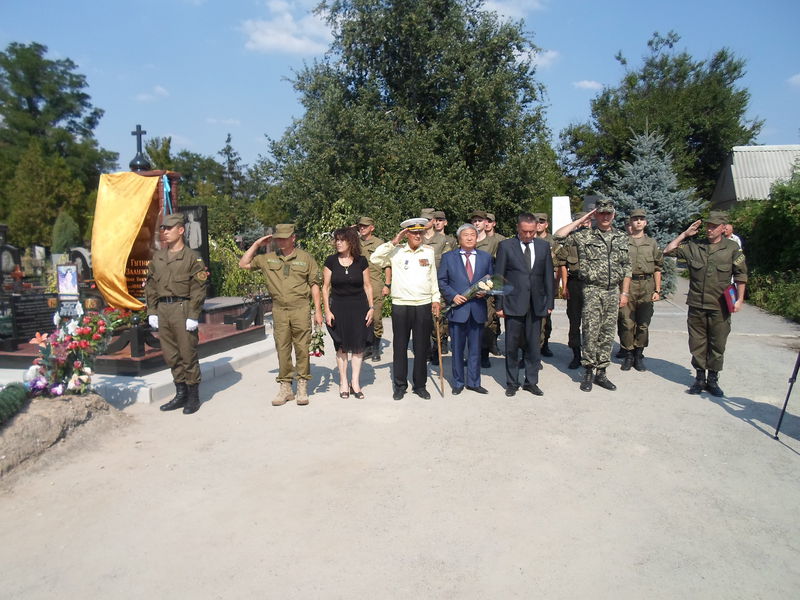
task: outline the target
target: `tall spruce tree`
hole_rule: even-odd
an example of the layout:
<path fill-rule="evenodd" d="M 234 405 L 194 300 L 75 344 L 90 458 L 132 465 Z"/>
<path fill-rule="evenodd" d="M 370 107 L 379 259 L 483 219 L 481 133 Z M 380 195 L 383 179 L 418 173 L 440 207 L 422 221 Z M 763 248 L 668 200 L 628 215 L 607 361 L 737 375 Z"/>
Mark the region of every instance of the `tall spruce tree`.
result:
<path fill-rule="evenodd" d="M 483 11 L 481 0 L 431 0 L 425 3 L 394 0 L 339 0 L 321 3 L 320 8 L 333 30 L 334 40 L 327 57 L 300 71 L 293 82 L 306 111 L 280 139 L 270 143 L 271 157 L 263 158 L 253 171 L 261 176 L 260 205 L 275 214 L 285 211 L 310 235 L 320 237 L 338 223 L 353 223 L 360 213 L 375 217 L 379 233 L 394 233 L 402 219 L 417 215 L 424 205 L 445 210 L 452 223 L 465 219 L 472 208 L 483 207 L 494 212 L 507 228 L 518 210 L 544 208 L 551 195 L 563 192 L 564 186 L 544 121 L 541 84 L 535 80 L 531 53 L 537 50 L 519 23 L 500 21 L 494 13 Z"/>
<path fill-rule="evenodd" d="M 604 195 L 613 199 L 617 210 L 617 225 L 623 227 L 633 209 L 642 207 L 647 213 L 648 228 L 647 232 L 662 248 L 686 228 L 687 223 L 703 209 L 705 203 L 695 199 L 695 189 L 681 189 L 673 165 L 672 157 L 666 149 L 666 139 L 657 133 L 647 132 L 643 134 L 634 134 L 629 143 L 632 159 L 621 163 L 617 172 L 610 174 L 610 186 Z M 672 260 L 665 259 L 662 287 L 663 295 L 671 294 L 675 289 L 675 268 Z"/>

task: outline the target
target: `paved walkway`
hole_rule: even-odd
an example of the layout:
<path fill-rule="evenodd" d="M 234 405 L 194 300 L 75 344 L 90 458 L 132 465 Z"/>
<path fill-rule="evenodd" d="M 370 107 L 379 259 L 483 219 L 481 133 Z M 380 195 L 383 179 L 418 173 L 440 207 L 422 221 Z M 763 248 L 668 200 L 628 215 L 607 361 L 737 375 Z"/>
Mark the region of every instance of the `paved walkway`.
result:
<path fill-rule="evenodd" d="M 798 353 L 800 327 L 749 306 L 735 316 L 721 383 L 727 398 L 685 395 L 691 379 L 683 297 L 657 304 L 645 373 L 608 370 L 619 391 L 579 392 L 579 372 L 567 370 L 566 319 L 560 302 L 554 318 L 553 357 L 546 362 L 539 382 L 546 396 L 503 396 L 503 360 L 495 358 L 482 380 L 491 395 L 438 393 L 438 378 L 433 374 L 428 387 L 434 397 L 426 402 L 409 393 L 402 402 L 391 401 L 390 351 L 378 365 L 367 361 L 362 378 L 366 399 L 339 399 L 334 356 L 314 359 L 311 406 L 270 407 L 277 365 L 268 337 L 256 359 L 240 361 L 202 385 L 203 408 L 194 416 L 159 413 L 156 404 L 136 403 L 124 409 L 133 422 L 111 434 L 68 444 L 0 490 L 0 597 L 7 598 L 676 598 L 795 598 L 800 584 L 800 522 L 794 513 L 800 501 L 800 397 L 795 389 L 779 442 L 771 438 Z"/>

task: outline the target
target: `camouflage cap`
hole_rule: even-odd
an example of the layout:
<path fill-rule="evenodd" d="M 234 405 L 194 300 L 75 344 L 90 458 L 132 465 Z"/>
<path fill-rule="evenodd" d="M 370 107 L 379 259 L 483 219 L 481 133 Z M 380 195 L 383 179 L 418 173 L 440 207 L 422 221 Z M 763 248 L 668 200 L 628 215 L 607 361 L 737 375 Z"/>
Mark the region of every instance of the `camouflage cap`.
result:
<path fill-rule="evenodd" d="M 630 218 L 638 217 L 642 217 L 646 218 L 647 215 L 645 210 L 640 208 L 639 208 L 632 210 L 630 214 Z"/>
<path fill-rule="evenodd" d="M 275 231 L 273 234 L 274 238 L 282 239 L 291 238 L 294 234 L 295 228 L 295 224 L 279 224 L 275 226 Z"/>
<path fill-rule="evenodd" d="M 728 217 L 728 213 L 725 211 L 711 211 L 708 216 L 704 221 L 709 224 L 718 225 L 727 224 L 729 220 Z"/>
<path fill-rule="evenodd" d="M 613 201 L 610 199 L 605 198 L 601 198 L 596 201 L 595 210 L 600 213 L 605 212 L 615 212 Z"/>
<path fill-rule="evenodd" d="M 162 226 L 170 228 L 176 226 L 183 226 L 185 223 L 185 221 L 183 213 L 173 213 L 165 216 L 162 222 Z"/>

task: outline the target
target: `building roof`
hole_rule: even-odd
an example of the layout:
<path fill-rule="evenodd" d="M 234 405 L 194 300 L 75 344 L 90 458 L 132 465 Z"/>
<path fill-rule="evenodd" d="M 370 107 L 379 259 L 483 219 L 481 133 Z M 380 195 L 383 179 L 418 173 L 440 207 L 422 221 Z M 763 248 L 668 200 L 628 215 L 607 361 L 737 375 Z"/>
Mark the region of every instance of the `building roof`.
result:
<path fill-rule="evenodd" d="M 728 208 L 737 201 L 749 199 L 768 199 L 772 184 L 778 180 L 791 178 L 793 167 L 800 159 L 800 145 L 766 145 L 764 146 L 735 146 L 723 166 L 711 199 L 711 205 L 716 208 Z"/>

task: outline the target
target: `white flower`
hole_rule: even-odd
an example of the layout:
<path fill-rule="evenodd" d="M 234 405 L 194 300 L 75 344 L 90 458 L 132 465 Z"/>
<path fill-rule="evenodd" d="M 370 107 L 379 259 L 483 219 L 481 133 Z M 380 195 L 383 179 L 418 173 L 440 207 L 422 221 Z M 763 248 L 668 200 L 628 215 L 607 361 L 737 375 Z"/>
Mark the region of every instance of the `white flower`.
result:
<path fill-rule="evenodd" d="M 58 327 L 61 319 L 60 315 L 58 311 L 56 311 L 53 316 L 53 323 L 55 327 Z"/>
<path fill-rule="evenodd" d="M 27 382 L 35 380 L 39 377 L 39 365 L 31 365 L 27 370 L 24 376 L 23 375 L 23 380 Z"/>
<path fill-rule="evenodd" d="M 73 319 L 72 318 L 67 325 L 66 329 L 68 334 L 72 336 L 74 336 L 76 332 L 76 330 L 78 326 L 77 320 Z"/>
<path fill-rule="evenodd" d="M 486 281 L 486 285 L 488 289 L 492 289 L 494 284 L 492 280 L 490 279 Z"/>

